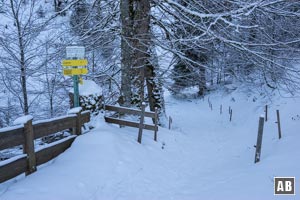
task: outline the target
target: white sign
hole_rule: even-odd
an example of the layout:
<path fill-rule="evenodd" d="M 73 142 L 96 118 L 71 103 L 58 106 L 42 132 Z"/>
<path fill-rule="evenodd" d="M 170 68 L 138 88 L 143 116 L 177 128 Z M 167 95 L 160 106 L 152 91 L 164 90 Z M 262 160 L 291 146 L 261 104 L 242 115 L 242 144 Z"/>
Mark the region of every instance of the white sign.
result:
<path fill-rule="evenodd" d="M 85 55 L 85 47 L 81 46 L 67 46 L 66 49 L 66 57 L 68 58 L 72 58 L 83 59 Z"/>

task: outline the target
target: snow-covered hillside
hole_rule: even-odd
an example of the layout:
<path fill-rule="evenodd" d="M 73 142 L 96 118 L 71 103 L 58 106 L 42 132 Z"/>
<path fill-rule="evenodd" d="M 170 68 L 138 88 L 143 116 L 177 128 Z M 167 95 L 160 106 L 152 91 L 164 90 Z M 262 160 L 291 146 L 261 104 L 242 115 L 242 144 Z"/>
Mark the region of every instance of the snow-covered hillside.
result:
<path fill-rule="evenodd" d="M 254 157 L 259 115 L 263 114 L 265 102 L 261 101 L 259 96 L 235 92 L 230 95 L 226 94 L 216 93 L 202 99 L 195 99 L 190 101 L 177 99 L 167 94 L 166 99 L 167 110 L 173 119 L 173 126 L 171 131 L 160 127 L 158 134 L 158 142 L 153 142 L 153 132 L 149 131 L 144 132 L 142 144 L 136 143 L 137 129 L 131 128 L 118 128 L 117 126 L 105 123 L 102 115 L 92 122 L 97 127 L 90 132 L 77 138 L 70 149 L 52 161 L 44 165 L 35 173 L 27 177 L 20 176 L 15 179 L 0 184 L 0 200 L 40 200 L 55 200 L 123 199 L 242 199 L 300 199 L 300 194 L 297 188 L 295 196 L 274 196 L 273 181 L 274 176 L 291 176 L 296 177 L 296 187 L 300 184 L 300 153 L 298 149 L 300 142 L 300 112 L 299 108 L 300 98 L 275 98 L 269 102 L 269 120 L 265 123 L 263 140 L 261 161 L 254 165 Z M 279 140 L 277 134 L 276 116 L 275 110 L 280 109 L 283 139 Z M 233 109 L 233 115 L 232 122 L 229 122 L 228 106 Z M 212 111 L 208 105 L 208 97 L 213 106 Z M 220 115 L 220 107 L 221 103 L 224 112 Z"/>

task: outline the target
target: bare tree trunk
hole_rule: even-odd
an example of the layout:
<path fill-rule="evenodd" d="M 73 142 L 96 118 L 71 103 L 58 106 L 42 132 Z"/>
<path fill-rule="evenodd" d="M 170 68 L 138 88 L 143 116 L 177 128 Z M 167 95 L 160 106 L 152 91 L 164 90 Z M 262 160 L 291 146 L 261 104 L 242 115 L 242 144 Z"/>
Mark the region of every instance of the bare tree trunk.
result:
<path fill-rule="evenodd" d="M 20 61 L 21 79 L 21 85 L 23 97 L 23 105 L 22 105 L 25 116 L 26 115 L 29 113 L 28 99 L 26 81 L 27 81 L 26 76 L 26 69 L 25 58 L 24 47 L 24 43 L 22 34 L 22 30 L 20 22 L 17 14 L 15 8 L 14 1 L 12 0 L 10 0 L 11 7 L 15 22 L 17 29 L 18 36 L 18 40 L 20 52 Z"/>

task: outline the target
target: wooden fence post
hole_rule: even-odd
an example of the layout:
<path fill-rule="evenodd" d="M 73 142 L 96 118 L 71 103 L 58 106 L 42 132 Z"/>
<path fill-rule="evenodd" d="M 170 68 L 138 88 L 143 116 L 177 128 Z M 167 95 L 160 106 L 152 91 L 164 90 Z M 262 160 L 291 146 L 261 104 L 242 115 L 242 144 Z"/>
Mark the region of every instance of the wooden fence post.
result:
<path fill-rule="evenodd" d="M 169 117 L 169 131 L 171 129 L 172 121 L 172 117 L 170 115 Z"/>
<path fill-rule="evenodd" d="M 24 174 L 28 175 L 36 171 L 36 159 L 34 147 L 34 136 L 32 123 L 32 119 L 31 119 L 24 124 L 24 128 L 25 140 L 23 152 L 27 154 L 27 170 Z"/>
<path fill-rule="evenodd" d="M 158 110 L 159 109 L 155 108 L 155 120 L 154 118 L 155 122 L 155 126 L 154 137 L 154 141 L 157 141 L 157 137 L 158 125 L 157 127 L 158 123 Z"/>
<path fill-rule="evenodd" d="M 260 160 L 261 151 L 262 141 L 263 133 L 264 121 L 264 117 L 260 117 L 259 119 L 258 134 L 257 139 L 257 143 L 255 147 L 256 147 L 255 158 L 255 163 L 259 162 Z"/>
<path fill-rule="evenodd" d="M 281 139 L 281 128 L 280 119 L 280 115 L 279 110 L 276 110 L 277 118 L 278 132 L 279 139 Z"/>
<path fill-rule="evenodd" d="M 77 113 L 76 114 L 76 123 L 75 134 L 77 135 L 81 135 L 81 125 L 82 127 L 81 118 L 81 111 Z"/>
<path fill-rule="evenodd" d="M 146 104 L 143 102 L 141 106 L 141 111 L 140 122 L 139 127 L 138 138 L 137 142 L 138 141 L 140 144 L 142 140 L 142 133 L 144 125 L 144 116 Z"/>
<path fill-rule="evenodd" d="M 231 108 L 230 110 L 230 123 L 232 120 L 232 112 L 233 112 Z"/>
<path fill-rule="evenodd" d="M 268 105 L 266 105 L 265 108 L 265 120 L 267 123 L 268 117 Z"/>

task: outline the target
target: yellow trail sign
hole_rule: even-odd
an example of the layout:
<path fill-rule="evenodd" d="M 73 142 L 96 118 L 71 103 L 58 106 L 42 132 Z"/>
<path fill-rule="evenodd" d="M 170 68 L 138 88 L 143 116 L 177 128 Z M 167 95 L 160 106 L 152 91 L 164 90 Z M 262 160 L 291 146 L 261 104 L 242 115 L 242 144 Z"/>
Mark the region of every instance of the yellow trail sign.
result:
<path fill-rule="evenodd" d="M 63 69 L 63 75 L 68 76 L 76 75 L 80 75 L 87 74 L 88 72 L 87 68 L 73 68 L 71 69 Z"/>
<path fill-rule="evenodd" d="M 83 59 L 81 60 L 63 60 L 62 62 L 62 66 L 86 66 L 88 63 L 87 59 Z"/>

